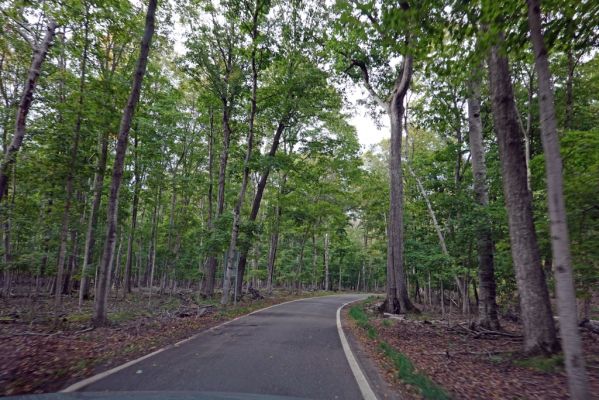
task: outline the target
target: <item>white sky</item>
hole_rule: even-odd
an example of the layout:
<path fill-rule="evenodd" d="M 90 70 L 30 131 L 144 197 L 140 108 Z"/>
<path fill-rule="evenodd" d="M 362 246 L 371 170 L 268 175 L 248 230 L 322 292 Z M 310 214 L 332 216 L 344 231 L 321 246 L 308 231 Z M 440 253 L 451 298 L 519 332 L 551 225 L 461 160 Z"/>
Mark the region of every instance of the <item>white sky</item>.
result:
<path fill-rule="evenodd" d="M 368 98 L 368 93 L 359 86 L 355 86 L 348 94 L 348 100 L 352 106 L 345 110 L 351 116 L 349 123 L 355 127 L 357 131 L 359 140 L 361 145 L 366 148 L 373 144 L 377 144 L 383 139 L 389 137 L 389 126 L 386 115 L 382 115 L 379 123 L 380 127 L 378 127 L 366 106 L 359 104 L 359 100 L 363 100 Z"/>

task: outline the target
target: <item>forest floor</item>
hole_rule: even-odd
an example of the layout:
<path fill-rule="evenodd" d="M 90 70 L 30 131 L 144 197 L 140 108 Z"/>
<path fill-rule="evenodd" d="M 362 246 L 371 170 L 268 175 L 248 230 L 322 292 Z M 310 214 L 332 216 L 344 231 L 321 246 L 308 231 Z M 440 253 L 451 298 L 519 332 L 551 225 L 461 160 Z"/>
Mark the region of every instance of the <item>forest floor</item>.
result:
<path fill-rule="evenodd" d="M 489 334 L 478 335 L 469 329 L 469 320 L 457 315 L 448 320 L 439 320 L 440 316 L 424 312 L 419 315 L 412 315 L 402 319 L 386 318 L 373 311 L 373 303 L 378 300 L 372 299 L 355 305 L 345 311 L 348 326 L 367 352 L 376 362 L 389 385 L 407 399 L 567 399 L 567 382 L 561 353 L 550 358 L 524 356 L 521 351 L 522 342 L 520 326 L 512 321 L 501 319 L 502 331 L 505 335 Z M 592 393 L 599 394 L 599 335 L 582 330 L 585 354 Z"/>
<path fill-rule="evenodd" d="M 58 324 L 56 324 L 53 309 L 53 297 L 39 297 L 35 300 L 27 297 L 0 298 L 0 396 L 33 393 L 55 392 L 72 383 L 177 342 L 200 331 L 261 308 L 299 298 L 330 294 L 325 292 L 307 292 L 296 294 L 285 291 L 276 291 L 270 296 L 257 300 L 243 299 L 234 306 L 222 308 L 215 302 L 199 301 L 191 291 L 181 291 L 175 294 L 152 295 L 151 300 L 146 293 L 133 293 L 125 299 L 110 299 L 109 304 L 109 317 L 111 325 L 103 328 L 91 329 L 90 324 L 93 302 L 89 301 L 79 310 L 77 299 L 65 296 Z"/>

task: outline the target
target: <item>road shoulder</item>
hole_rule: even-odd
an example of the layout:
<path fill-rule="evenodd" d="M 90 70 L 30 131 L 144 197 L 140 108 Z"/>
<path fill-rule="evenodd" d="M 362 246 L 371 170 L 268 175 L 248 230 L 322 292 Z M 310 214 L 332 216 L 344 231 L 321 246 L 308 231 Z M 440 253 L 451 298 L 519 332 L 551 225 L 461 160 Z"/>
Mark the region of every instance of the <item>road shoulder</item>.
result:
<path fill-rule="evenodd" d="M 356 335 L 360 334 L 353 323 L 349 319 L 348 314 L 349 306 L 345 306 L 341 311 L 341 321 L 342 327 L 350 347 L 362 371 L 366 377 L 372 389 L 379 400 L 383 399 L 398 400 L 402 398 L 399 391 L 399 387 L 387 381 L 384 377 L 388 373 L 379 362 L 376 361 L 374 351 L 365 347 Z"/>

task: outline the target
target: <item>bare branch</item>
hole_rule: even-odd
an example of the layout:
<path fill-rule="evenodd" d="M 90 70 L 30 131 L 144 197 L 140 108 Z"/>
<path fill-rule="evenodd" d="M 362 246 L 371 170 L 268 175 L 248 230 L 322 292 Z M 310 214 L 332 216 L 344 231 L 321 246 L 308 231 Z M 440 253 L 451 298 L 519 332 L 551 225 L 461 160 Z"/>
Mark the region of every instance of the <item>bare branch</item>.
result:
<path fill-rule="evenodd" d="M 366 88 L 370 94 L 377 103 L 380 106 L 386 110 L 388 110 L 388 102 L 384 101 L 377 93 L 370 83 L 369 78 L 368 70 L 365 63 L 361 61 L 353 59 L 351 64 L 348 70 L 354 67 L 358 67 L 361 71 L 364 84 Z"/>

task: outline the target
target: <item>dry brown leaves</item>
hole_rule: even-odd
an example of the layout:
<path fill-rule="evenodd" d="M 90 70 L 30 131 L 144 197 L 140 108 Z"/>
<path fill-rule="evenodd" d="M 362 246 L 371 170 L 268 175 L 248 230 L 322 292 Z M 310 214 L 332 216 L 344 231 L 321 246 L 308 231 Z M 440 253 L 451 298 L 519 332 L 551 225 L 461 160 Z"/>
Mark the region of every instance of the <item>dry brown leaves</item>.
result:
<path fill-rule="evenodd" d="M 445 389 L 454 399 L 567 399 L 567 380 L 563 370 L 555 372 L 542 372 L 536 369 L 514 365 L 514 360 L 524 357 L 520 354 L 521 341 L 513 338 L 484 336 L 479 338 L 449 330 L 446 325 L 425 323 L 418 321 L 393 321 L 392 325 L 384 324 L 382 319 L 373 319 L 372 322 L 379 334 L 378 340 L 384 340 L 400 352 L 409 357 L 415 367 Z M 583 338 L 591 386 L 591 393 L 599 393 L 599 336 L 583 331 Z M 502 321 L 503 327 L 509 332 L 519 334 L 519 327 L 508 321 Z M 371 340 L 362 335 L 359 336 L 362 341 L 370 341 L 370 349 L 374 348 Z M 411 389 L 409 398 L 415 396 Z M 390 370 L 392 366 L 386 365 L 386 370 Z"/>
<path fill-rule="evenodd" d="M 78 330 L 52 331 L 48 326 L 11 323 L 0 325 L 0 395 L 52 392 L 59 390 L 69 384 L 188 337 L 200 331 L 214 326 L 223 321 L 255 309 L 283 302 L 296 297 L 283 296 L 240 304 L 240 307 L 227 313 L 214 312 L 200 317 L 179 318 L 173 315 L 146 316 L 127 321 L 114 326 L 86 331 Z"/>

